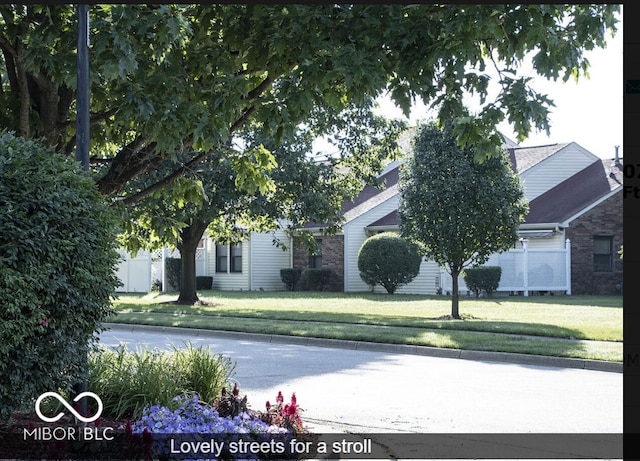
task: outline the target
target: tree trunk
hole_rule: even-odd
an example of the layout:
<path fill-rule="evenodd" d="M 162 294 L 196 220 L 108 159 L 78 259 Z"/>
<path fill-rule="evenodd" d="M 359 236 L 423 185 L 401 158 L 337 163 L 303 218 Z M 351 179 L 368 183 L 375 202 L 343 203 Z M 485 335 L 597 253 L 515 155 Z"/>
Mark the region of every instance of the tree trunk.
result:
<path fill-rule="evenodd" d="M 197 303 L 199 300 L 196 289 L 196 253 L 198 244 L 204 233 L 208 224 L 200 221 L 194 220 L 189 226 L 184 228 L 181 232 L 181 241 L 178 246 L 181 256 L 181 282 L 179 298 L 177 302 L 180 304 L 187 304 L 191 305 Z"/>
<path fill-rule="evenodd" d="M 456 319 L 460 319 L 459 310 L 459 297 L 458 278 L 460 273 L 460 269 L 455 269 L 451 268 L 452 284 L 452 305 L 451 316 Z"/>

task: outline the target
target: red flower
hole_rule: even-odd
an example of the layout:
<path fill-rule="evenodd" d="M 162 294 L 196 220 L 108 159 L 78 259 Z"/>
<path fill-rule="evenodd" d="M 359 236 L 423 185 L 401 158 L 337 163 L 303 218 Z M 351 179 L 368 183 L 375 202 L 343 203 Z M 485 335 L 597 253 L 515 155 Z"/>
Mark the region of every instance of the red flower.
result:
<path fill-rule="evenodd" d="M 298 405 L 297 404 L 297 399 L 295 393 L 293 393 L 291 399 L 291 404 L 294 406 Z"/>
<path fill-rule="evenodd" d="M 282 404 L 284 401 L 284 399 L 281 391 L 279 391 L 277 396 L 276 401 L 277 403 Z"/>
<path fill-rule="evenodd" d="M 266 407 L 267 411 L 269 411 L 271 407 L 271 405 L 269 401 L 266 402 Z"/>
<path fill-rule="evenodd" d="M 132 427 L 130 420 L 127 420 L 127 423 L 125 429 L 125 433 L 130 436 L 133 432 Z"/>
<path fill-rule="evenodd" d="M 239 390 L 236 383 L 235 385 L 234 383 L 233 394 L 234 396 L 238 396 L 239 392 Z"/>
<path fill-rule="evenodd" d="M 143 431 L 142 438 L 144 444 L 147 445 L 151 445 L 152 441 L 153 441 L 153 437 L 150 431 L 145 427 Z"/>

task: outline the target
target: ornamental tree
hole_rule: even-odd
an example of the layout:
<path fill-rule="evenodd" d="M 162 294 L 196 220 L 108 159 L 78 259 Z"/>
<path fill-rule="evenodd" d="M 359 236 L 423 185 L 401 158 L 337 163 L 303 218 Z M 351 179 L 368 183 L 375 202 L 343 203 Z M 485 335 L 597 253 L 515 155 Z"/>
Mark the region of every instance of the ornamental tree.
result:
<path fill-rule="evenodd" d="M 528 206 L 517 175 L 512 171 L 506 151 L 502 150 L 481 162 L 473 160 L 476 153 L 472 147 L 460 148 L 456 143 L 452 127 L 448 125 L 441 129 L 434 124 L 420 126 L 413 141 L 413 152 L 401 170 L 400 181 L 401 200 L 399 210 L 401 235 L 419 244 L 423 255 L 446 268 L 453 280 L 451 316 L 460 319 L 458 304 L 458 277 L 463 269 L 470 265 L 481 265 L 494 253 L 508 250 L 516 242 L 518 228 L 528 210 Z"/>
<path fill-rule="evenodd" d="M 394 232 L 384 232 L 368 238 L 363 244 L 358 253 L 358 268 L 362 279 L 368 284 L 372 286 L 380 284 L 385 288 L 388 294 L 394 294 L 399 287 L 411 282 L 418 274 L 422 260 L 417 245 L 409 242 Z"/>
<path fill-rule="evenodd" d="M 501 143 L 494 127 L 506 119 L 522 141 L 532 129 L 548 130 L 549 99 L 529 86 L 531 75 L 517 75 L 524 58 L 532 55 L 534 72 L 550 80 L 576 78 L 586 75 L 589 65 L 583 51 L 605 46 L 607 34 L 615 32 L 620 6 L 609 4 L 479 4 L 457 5 L 427 4 L 220 4 L 100 4 L 90 5 L 91 155 L 94 177 L 102 194 L 118 195 L 123 203 L 133 204 L 194 168 L 195 164 L 225 147 L 242 126 L 253 120 L 264 124 L 276 139 L 299 125 L 315 107 L 330 107 L 337 111 L 349 104 L 361 105 L 387 92 L 407 114 L 413 100 L 419 98 L 438 111 L 440 120 L 458 118 L 455 136 L 460 143 L 470 143 L 481 158 Z M 75 96 L 77 14 L 75 5 L 55 4 L 36 5 L 0 4 L 0 125 L 26 137 L 41 137 L 60 152 L 73 153 L 75 144 Z M 198 152 L 187 164 L 177 163 L 142 190 L 124 189 L 127 184 L 188 151 Z M 488 67 L 494 67 L 499 77 L 499 92 L 490 99 Z M 464 95 L 475 99 L 482 107 L 476 114 L 467 110 Z"/>
<path fill-rule="evenodd" d="M 118 283 L 115 273 L 119 256 L 114 246 L 116 232 L 112 212 L 92 180 L 83 173 L 78 163 L 36 142 L 5 133 L 0 134 L 0 262 L 0 419 L 8 418 L 12 411 L 18 410 L 44 392 L 66 388 L 77 381 L 83 371 L 80 358 L 85 356 L 102 324 L 113 312 L 111 301 Z"/>

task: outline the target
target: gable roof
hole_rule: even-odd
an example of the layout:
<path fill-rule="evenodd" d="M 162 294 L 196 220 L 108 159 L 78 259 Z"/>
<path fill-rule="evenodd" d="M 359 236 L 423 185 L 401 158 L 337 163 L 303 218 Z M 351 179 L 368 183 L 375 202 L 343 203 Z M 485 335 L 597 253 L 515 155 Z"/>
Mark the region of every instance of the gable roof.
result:
<path fill-rule="evenodd" d="M 519 174 L 540 163 L 549 157 L 565 148 L 569 143 L 559 143 L 547 145 L 530 147 L 518 147 L 514 142 L 503 136 L 510 158 L 512 169 Z M 367 186 L 353 202 L 345 206 L 345 217 L 347 222 L 371 209 L 382 202 L 381 197 L 376 197 L 386 189 Z M 396 210 L 366 227 L 376 227 L 383 228 L 399 225 L 399 218 Z M 397 192 L 398 188 L 397 185 L 399 177 L 399 165 L 397 165 L 382 176 L 386 188 L 393 187 Z M 361 212 L 356 215 L 351 217 L 348 212 L 355 206 L 359 206 Z M 372 200 L 375 196 L 376 200 Z"/>
<path fill-rule="evenodd" d="M 396 165 L 380 177 L 381 183 L 379 187 L 368 185 L 351 201 L 345 203 L 342 208 L 343 214 L 347 214 L 348 212 L 370 200 L 374 197 L 381 194 L 385 190 L 397 185 L 399 180 L 399 165 Z"/>
<path fill-rule="evenodd" d="M 538 164 L 549 157 L 565 148 L 565 147 L 571 143 L 558 143 L 541 146 L 525 147 L 516 147 L 508 148 L 512 168 L 518 175 Z"/>
<path fill-rule="evenodd" d="M 605 164 L 600 159 L 536 198 L 530 202 L 530 210 L 523 224 L 550 223 L 559 223 L 565 221 L 621 185 L 622 181 L 621 164 L 605 170 Z M 343 205 L 342 212 L 347 223 L 371 210 L 395 195 L 399 193 L 399 178 L 400 162 L 392 162 L 380 177 L 381 182 L 380 186 L 367 185 L 357 197 Z M 574 143 L 559 143 L 528 147 L 519 147 L 511 141 L 507 140 L 505 142 L 513 169 L 517 174 L 521 174 Z M 399 225 L 399 218 L 396 210 L 366 226 L 372 228 L 387 228 Z M 316 223 L 308 223 L 304 228 L 316 228 L 324 226 Z M 613 174 L 608 177 L 609 169 Z"/>
<path fill-rule="evenodd" d="M 525 219 L 524 224 L 548 223 L 560 223 L 570 220 L 590 206 L 622 186 L 623 177 L 622 172 L 622 164 L 607 160 L 608 161 L 598 160 L 536 198 L 529 203 L 530 210 Z"/>

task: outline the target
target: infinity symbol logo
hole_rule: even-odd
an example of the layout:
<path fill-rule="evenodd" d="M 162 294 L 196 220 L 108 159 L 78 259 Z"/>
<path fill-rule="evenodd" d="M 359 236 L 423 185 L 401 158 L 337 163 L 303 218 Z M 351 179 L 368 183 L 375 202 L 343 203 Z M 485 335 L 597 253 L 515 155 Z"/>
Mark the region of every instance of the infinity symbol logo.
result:
<path fill-rule="evenodd" d="M 84 417 L 81 415 L 61 396 L 55 392 L 47 392 L 39 396 L 35 404 L 35 411 L 40 419 L 46 422 L 55 422 L 64 416 L 64 412 L 61 412 L 53 417 L 48 417 L 43 415 L 40 409 L 40 405 L 43 400 L 48 397 L 54 397 L 62 404 L 79 420 L 86 423 L 92 422 L 98 419 L 102 413 L 103 407 L 102 401 L 95 393 L 86 391 L 79 394 L 73 399 L 74 403 L 85 397 L 91 397 L 96 400 L 98 407 L 95 415 L 89 418 Z"/>

